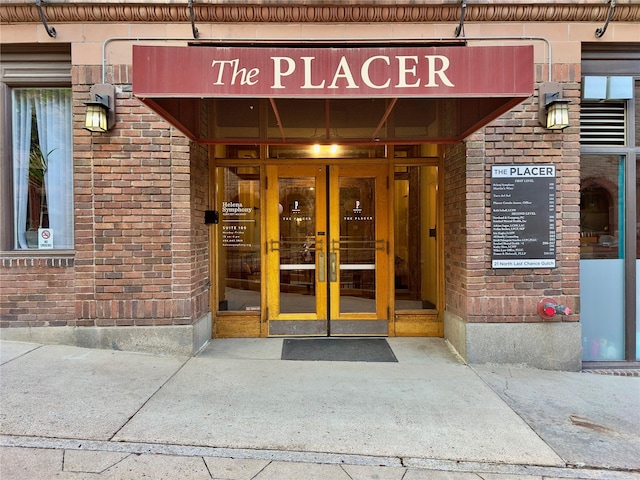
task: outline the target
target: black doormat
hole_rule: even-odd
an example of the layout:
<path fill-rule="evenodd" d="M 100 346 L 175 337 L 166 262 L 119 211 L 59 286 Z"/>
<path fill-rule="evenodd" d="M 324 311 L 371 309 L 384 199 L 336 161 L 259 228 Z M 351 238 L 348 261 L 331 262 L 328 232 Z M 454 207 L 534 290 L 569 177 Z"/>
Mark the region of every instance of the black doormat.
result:
<path fill-rule="evenodd" d="M 311 339 L 284 339 L 281 360 L 322 361 L 372 362 L 398 362 L 386 339 L 382 338 L 315 338 Z"/>

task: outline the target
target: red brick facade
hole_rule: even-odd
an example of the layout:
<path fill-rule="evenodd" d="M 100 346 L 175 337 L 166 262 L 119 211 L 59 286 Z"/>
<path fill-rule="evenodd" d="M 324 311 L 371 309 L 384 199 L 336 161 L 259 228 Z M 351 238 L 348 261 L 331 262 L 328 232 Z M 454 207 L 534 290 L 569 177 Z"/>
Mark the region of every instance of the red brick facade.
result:
<path fill-rule="evenodd" d="M 537 313 L 537 304 L 541 298 L 551 297 L 571 308 L 573 314 L 567 317 L 555 317 L 553 321 L 579 321 L 579 214 L 580 208 L 579 175 L 579 127 L 572 127 L 558 133 L 544 129 L 538 122 L 538 99 L 532 98 L 473 135 L 462 144 L 446 148 L 445 158 L 445 273 L 447 310 L 468 322 L 540 322 L 541 318 Z M 537 163 L 555 164 L 557 169 L 556 242 L 557 267 L 553 269 L 521 270 L 491 268 L 491 228 L 490 185 L 492 164 Z M 558 65 L 554 71 L 555 78 L 561 78 L 566 98 L 579 99 L 579 65 Z M 579 109 L 575 102 L 570 113 L 573 126 L 579 124 Z M 540 68 L 540 77 L 547 74 Z"/>
<path fill-rule="evenodd" d="M 119 87 L 131 83 L 129 66 L 108 67 L 107 77 L 118 89 L 118 124 L 106 135 L 93 135 L 81 128 L 90 86 L 101 81 L 101 68 L 77 66 L 72 71 L 74 95 L 75 256 L 56 259 L 10 258 L 3 261 L 2 277 L 19 282 L 1 291 L 0 310 L 3 326 L 137 326 L 190 325 L 209 312 L 209 233 L 203 219 L 209 200 L 207 147 L 192 144 L 179 132 Z M 444 160 L 445 278 L 446 310 L 467 322 L 514 323 L 541 321 L 536 310 L 538 299 L 550 296 L 569 306 L 575 313 L 568 317 L 556 317 L 554 321 L 579 321 L 579 162 L 578 127 L 574 127 L 556 134 L 539 126 L 537 98 L 532 98 L 458 145 L 446 147 Z M 491 164 L 554 163 L 557 167 L 557 268 L 550 270 L 508 270 L 491 268 L 490 182 Z M 575 98 L 579 96 L 578 65 L 557 67 L 554 75 L 563 74 L 565 96 Z M 578 107 L 574 103 L 571 115 L 577 125 Z M 38 294 L 32 293 L 33 281 L 38 281 Z M 539 78 L 547 74 L 539 68 Z"/>
<path fill-rule="evenodd" d="M 0 328 L 13 327 L 37 327 L 82 324 L 76 322 L 75 279 L 74 258 L 60 257 L 35 258 L 31 256 L 3 258 L 0 273 Z"/>
<path fill-rule="evenodd" d="M 182 134 L 145 107 L 129 93 L 120 91 L 117 96 L 118 124 L 108 135 L 93 135 L 82 128 L 85 106 L 90 86 L 101 81 L 100 67 L 75 66 L 72 71 L 74 99 L 74 140 L 75 256 L 34 257 L 31 252 L 3 259 L 1 272 L 3 285 L 0 297 L 0 315 L 3 327 L 190 325 L 208 312 L 209 283 L 208 228 L 202 221 L 208 202 L 208 153 L 206 147 L 192 146 Z M 108 74 L 116 87 L 130 83 L 129 66 L 110 67 Z"/>

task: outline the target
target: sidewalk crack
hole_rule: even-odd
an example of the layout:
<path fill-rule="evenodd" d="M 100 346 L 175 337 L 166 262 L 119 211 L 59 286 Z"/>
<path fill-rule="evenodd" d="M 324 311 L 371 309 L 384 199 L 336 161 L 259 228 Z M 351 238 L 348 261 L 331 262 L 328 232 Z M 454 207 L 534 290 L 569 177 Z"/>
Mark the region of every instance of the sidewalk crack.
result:
<path fill-rule="evenodd" d="M 180 372 L 193 357 L 188 357 L 182 365 L 159 386 L 142 404 L 133 414 L 129 416 L 123 424 L 119 427 L 116 430 L 109 438 L 108 441 L 114 441 L 114 439 L 128 424 L 155 396 L 162 389 Z"/>

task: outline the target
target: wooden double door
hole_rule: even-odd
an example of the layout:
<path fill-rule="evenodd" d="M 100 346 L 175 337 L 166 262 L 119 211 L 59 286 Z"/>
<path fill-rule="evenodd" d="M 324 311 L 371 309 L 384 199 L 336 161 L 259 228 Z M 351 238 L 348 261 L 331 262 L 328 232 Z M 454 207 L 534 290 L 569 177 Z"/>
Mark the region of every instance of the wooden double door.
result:
<path fill-rule="evenodd" d="M 297 165 L 268 165 L 266 192 L 266 268 L 268 335 L 358 335 L 387 335 L 390 315 L 389 214 L 389 190 L 388 167 L 384 165 Z"/>

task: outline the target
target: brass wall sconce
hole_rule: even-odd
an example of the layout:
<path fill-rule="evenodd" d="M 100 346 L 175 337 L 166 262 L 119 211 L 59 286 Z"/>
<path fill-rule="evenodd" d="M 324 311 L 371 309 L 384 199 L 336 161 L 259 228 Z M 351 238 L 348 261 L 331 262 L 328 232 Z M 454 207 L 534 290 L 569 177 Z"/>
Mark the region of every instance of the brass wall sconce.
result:
<path fill-rule="evenodd" d="M 569 119 L 569 107 L 570 100 L 566 99 L 562 97 L 562 88 L 560 84 L 555 82 L 548 82 L 540 85 L 539 90 L 539 122 L 546 128 L 552 130 L 561 130 L 570 126 Z"/>
<path fill-rule="evenodd" d="M 98 84 L 92 86 L 90 90 L 90 101 L 84 103 L 87 107 L 84 128 L 89 131 L 102 133 L 111 129 L 115 124 L 115 86 L 108 84 Z"/>

